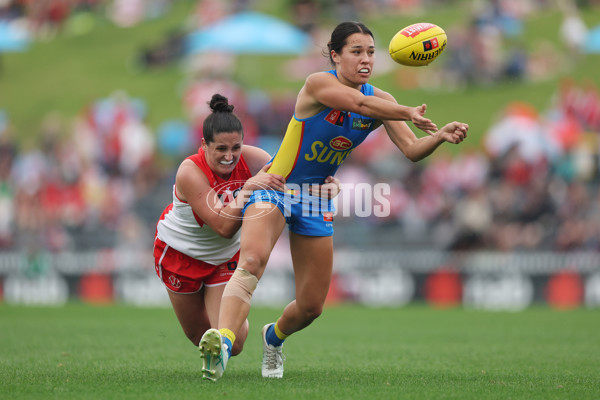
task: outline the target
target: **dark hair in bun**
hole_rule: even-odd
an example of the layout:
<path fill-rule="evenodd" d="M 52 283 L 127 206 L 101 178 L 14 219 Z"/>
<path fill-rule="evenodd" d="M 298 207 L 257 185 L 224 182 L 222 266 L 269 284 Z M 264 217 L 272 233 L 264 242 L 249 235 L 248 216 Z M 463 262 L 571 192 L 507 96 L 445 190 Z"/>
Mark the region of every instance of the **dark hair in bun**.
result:
<path fill-rule="evenodd" d="M 243 139 L 243 130 L 242 125 L 238 117 L 233 112 L 234 106 L 228 103 L 228 99 L 220 94 L 214 94 L 208 103 L 212 111 L 212 112 L 205 120 L 203 126 L 203 136 L 207 144 L 214 141 L 214 136 L 220 133 L 227 132 L 237 132 L 241 133 Z"/>
<path fill-rule="evenodd" d="M 219 112 L 232 112 L 234 108 L 234 106 L 233 105 L 229 105 L 228 100 L 227 98 L 219 94 L 214 94 L 209 104 L 214 113 Z"/>

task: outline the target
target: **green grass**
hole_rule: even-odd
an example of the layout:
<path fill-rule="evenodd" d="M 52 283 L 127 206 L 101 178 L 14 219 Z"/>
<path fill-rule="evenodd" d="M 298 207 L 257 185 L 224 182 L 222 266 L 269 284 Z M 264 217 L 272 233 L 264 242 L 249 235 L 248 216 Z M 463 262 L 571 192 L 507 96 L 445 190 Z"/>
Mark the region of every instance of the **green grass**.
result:
<path fill-rule="evenodd" d="M 259 330 L 262 325 L 278 316 L 279 309 L 253 309 L 250 316 L 251 331 L 243 353 L 230 361 L 226 375 L 217 383 L 201 381 L 199 352 L 186 340 L 171 309 L 147 309 L 122 306 L 98 307 L 71 304 L 63 308 L 39 308 L 0 306 L 0 398 L 21 399 L 276 399 L 379 399 L 384 398 L 433 399 L 596 399 L 600 397 L 600 346 L 598 340 L 600 321 L 597 311 L 581 310 L 559 312 L 536 307 L 519 313 L 493 313 L 459 309 L 439 310 L 418 306 L 395 309 L 373 309 L 351 306 L 328 308 L 312 326 L 292 336 L 285 345 L 286 371 L 283 380 L 263 380 L 260 375 L 261 348 Z"/>

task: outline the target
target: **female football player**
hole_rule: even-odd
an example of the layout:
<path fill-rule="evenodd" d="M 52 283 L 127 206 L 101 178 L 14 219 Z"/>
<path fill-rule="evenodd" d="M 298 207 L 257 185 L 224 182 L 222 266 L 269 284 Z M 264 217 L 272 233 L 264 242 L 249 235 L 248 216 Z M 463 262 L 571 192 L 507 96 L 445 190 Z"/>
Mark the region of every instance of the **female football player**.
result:
<path fill-rule="evenodd" d="M 178 168 L 173 189 L 173 201 L 163 212 L 157 224 L 154 251 L 156 272 L 165 285 L 175 313 L 186 335 L 195 345 L 199 344 L 202 334 L 210 328 L 217 326 L 221 297 L 226 283 L 233 274 L 238 262 L 243 205 L 249 198 L 252 191 L 262 189 L 284 190 L 284 180 L 280 175 L 266 173 L 271 156 L 261 149 L 243 144 L 243 129 L 240 121 L 225 97 L 215 93 L 210 102 L 211 114 L 204 120 L 202 146 L 197 153 L 185 159 Z M 236 355 L 241 351 L 248 332 L 248 323 L 246 319 L 236 331 L 239 338 L 231 350 L 231 355 Z M 217 360 L 203 357 L 203 376 L 209 378 Z M 338 182 L 331 177 L 321 189 L 331 189 L 333 194 L 338 192 Z"/>
<path fill-rule="evenodd" d="M 251 296 L 264 271 L 269 256 L 286 223 L 289 227 L 291 252 L 295 277 L 296 299 L 286 306 L 278 320 L 263 327 L 263 377 L 283 377 L 282 343 L 288 336 L 306 327 L 321 314 L 331 280 L 333 259 L 333 230 L 331 201 L 317 202 L 304 188 L 312 184 L 321 183 L 329 176 L 333 176 L 341 163 L 373 130 L 382 125 L 393 143 L 409 160 L 416 161 L 425 158 L 444 142 L 459 143 L 466 139 L 468 124 L 452 122 L 440 129 L 430 120 L 424 117 L 427 106 L 409 107 L 398 104 L 392 95 L 369 84 L 375 61 L 375 48 L 373 34 L 363 23 L 343 22 L 336 27 L 328 44 L 328 54 L 333 70 L 311 74 L 298 94 L 294 112 L 281 145 L 268 172 L 285 178 L 287 187 L 296 185 L 297 189 L 292 199 L 288 193 L 272 190 L 255 191 L 245 207 L 239 266 L 226 286 L 223 295 L 218 324 L 219 330 L 211 329 L 204 334 L 200 346 L 208 354 L 221 355 L 223 361 L 212 377 L 217 380 L 223 373 L 231 350 L 236 341 L 235 332 L 240 331 L 249 312 Z M 417 138 L 404 121 L 409 121 L 429 135 Z"/>

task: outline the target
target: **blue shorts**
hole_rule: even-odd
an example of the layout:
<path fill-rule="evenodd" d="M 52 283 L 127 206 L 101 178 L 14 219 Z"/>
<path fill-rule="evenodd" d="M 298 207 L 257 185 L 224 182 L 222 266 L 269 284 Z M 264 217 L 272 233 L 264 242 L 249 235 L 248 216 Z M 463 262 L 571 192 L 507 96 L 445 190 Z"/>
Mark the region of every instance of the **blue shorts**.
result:
<path fill-rule="evenodd" d="M 242 212 L 245 213 L 247 207 L 252 204 L 256 203 L 267 202 L 276 205 L 285 218 L 290 231 L 299 234 L 307 236 L 332 236 L 334 231 L 333 228 L 333 217 L 335 209 L 331 200 L 326 199 L 297 191 L 295 194 L 269 190 L 257 190 L 252 193 Z M 258 204 L 256 208 L 261 208 Z"/>

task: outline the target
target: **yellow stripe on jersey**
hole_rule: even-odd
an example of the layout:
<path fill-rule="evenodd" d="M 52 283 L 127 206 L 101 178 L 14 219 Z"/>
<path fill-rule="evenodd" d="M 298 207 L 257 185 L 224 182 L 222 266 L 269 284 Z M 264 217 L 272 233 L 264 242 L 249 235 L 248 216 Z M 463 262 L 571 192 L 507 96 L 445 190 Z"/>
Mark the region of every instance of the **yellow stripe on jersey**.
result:
<path fill-rule="evenodd" d="M 291 173 L 298 159 L 302 142 L 304 130 L 304 122 L 299 121 L 292 117 L 281 145 L 273 160 L 272 165 L 267 172 L 280 175 L 287 179 Z"/>

